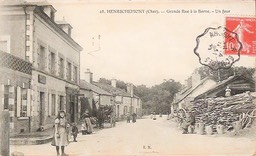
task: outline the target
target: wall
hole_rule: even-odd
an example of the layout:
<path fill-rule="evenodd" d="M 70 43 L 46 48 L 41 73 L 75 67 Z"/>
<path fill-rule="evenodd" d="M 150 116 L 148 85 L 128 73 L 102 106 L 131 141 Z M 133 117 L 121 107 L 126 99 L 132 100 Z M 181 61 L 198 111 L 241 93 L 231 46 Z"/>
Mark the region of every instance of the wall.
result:
<path fill-rule="evenodd" d="M 0 103 L 1 107 L 0 111 L 3 111 L 3 107 L 4 103 L 3 104 L 4 92 L 4 85 L 7 85 L 13 89 L 11 93 L 10 95 L 9 93 L 9 101 L 8 99 L 9 106 L 12 105 L 12 109 L 9 109 L 11 119 L 10 120 L 10 131 L 13 135 L 14 134 L 20 133 L 21 129 L 24 129 L 24 132 L 28 132 L 30 127 L 29 126 L 29 121 L 28 117 L 24 118 L 20 117 L 17 116 L 18 109 L 17 108 L 17 87 L 23 88 L 27 90 L 30 89 L 30 85 L 31 75 L 29 75 L 16 71 L 6 68 L 0 68 L 0 75 L 4 75 L 5 76 L 0 76 L 0 99 L 1 97 Z M 9 85 L 8 83 L 9 80 Z M 24 86 L 23 84 L 24 82 Z"/>
<path fill-rule="evenodd" d="M 195 97 L 199 95 L 213 87 L 215 84 L 216 86 L 216 82 L 210 79 L 207 80 L 201 85 L 192 93 L 187 97 Z"/>
<path fill-rule="evenodd" d="M 25 59 L 25 18 L 24 11 L 20 9 L 19 10 L 19 14 L 10 15 L 2 17 L 2 20 L 5 22 L 0 22 L 0 37 L 2 36 L 6 36 L 10 37 L 10 53 L 15 56 Z M 11 13 L 11 11 L 7 13 Z"/>
<path fill-rule="evenodd" d="M 75 64 L 78 68 L 78 81 L 80 78 L 80 66 L 79 68 L 80 62 L 79 64 L 80 57 L 80 53 L 79 51 L 75 49 L 69 44 L 56 32 L 44 22 L 41 18 L 36 15 L 35 17 L 34 28 L 35 33 L 34 34 L 35 43 L 34 46 L 34 59 L 33 66 L 37 68 L 38 58 L 37 60 L 38 55 L 37 52 L 39 51 L 40 45 L 45 47 L 47 52 L 51 49 L 55 51 L 56 51 L 57 55 L 56 59 L 59 56 L 64 56 L 64 63 L 66 68 L 66 62 L 69 61 L 72 65 L 72 71 L 73 71 L 73 67 Z M 46 60 L 48 60 L 48 55 L 46 55 Z M 72 78 L 70 79 L 73 79 L 73 72 L 72 73 Z M 66 72 L 63 73 L 66 75 Z M 58 74 L 58 70 L 57 68 L 57 72 Z"/>
<path fill-rule="evenodd" d="M 111 96 L 101 95 L 100 96 L 100 105 L 112 105 L 111 100 Z M 114 102 L 114 101 L 113 100 L 113 102 Z"/>
<path fill-rule="evenodd" d="M 44 115 L 44 124 L 45 128 L 51 127 L 56 116 L 59 110 L 60 96 L 63 96 L 64 108 L 66 108 L 66 82 L 53 77 L 46 74 L 42 74 L 42 73 L 37 71 L 33 71 L 32 74 L 32 83 L 31 88 L 32 88 L 34 92 L 33 97 L 32 113 L 33 117 L 33 130 L 36 130 L 39 126 L 40 99 L 39 100 L 40 96 L 39 97 L 40 92 L 44 92 L 45 96 L 45 106 L 43 111 Z M 48 115 L 53 113 L 52 112 L 51 110 L 52 106 L 51 94 L 55 94 L 56 96 L 56 102 L 55 100 L 56 106 L 55 111 L 55 115 Z M 38 77 L 39 75 L 47 77 L 46 78 L 46 84 L 39 83 L 38 81 Z"/>

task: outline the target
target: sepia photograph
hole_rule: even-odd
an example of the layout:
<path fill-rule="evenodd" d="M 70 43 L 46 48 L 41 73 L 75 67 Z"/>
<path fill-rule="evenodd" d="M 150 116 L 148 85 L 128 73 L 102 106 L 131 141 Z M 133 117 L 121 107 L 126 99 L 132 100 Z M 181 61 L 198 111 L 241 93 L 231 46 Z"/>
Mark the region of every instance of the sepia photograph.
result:
<path fill-rule="evenodd" d="M 256 75 L 255 71 L 256 63 L 256 0 L 197 0 L 193 1 L 185 0 L 0 0 L 0 156 L 256 156 L 256 94 L 255 85 Z"/>

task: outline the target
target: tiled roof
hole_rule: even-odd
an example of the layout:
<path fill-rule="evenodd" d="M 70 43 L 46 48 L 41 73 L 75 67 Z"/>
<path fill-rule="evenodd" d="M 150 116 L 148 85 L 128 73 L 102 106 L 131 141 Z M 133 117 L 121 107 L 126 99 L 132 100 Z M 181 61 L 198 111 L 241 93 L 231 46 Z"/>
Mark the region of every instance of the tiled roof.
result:
<path fill-rule="evenodd" d="M 99 94 L 104 95 L 112 96 L 112 94 L 104 90 L 93 84 L 91 84 L 87 82 L 84 80 L 80 80 L 80 88 L 86 90 L 90 90 L 94 92 Z"/>

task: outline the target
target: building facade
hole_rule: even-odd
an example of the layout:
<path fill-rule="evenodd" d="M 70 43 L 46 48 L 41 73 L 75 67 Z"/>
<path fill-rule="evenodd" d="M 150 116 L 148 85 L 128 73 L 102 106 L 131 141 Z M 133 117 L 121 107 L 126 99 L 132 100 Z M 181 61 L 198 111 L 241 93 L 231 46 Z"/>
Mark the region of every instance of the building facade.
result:
<path fill-rule="evenodd" d="M 79 105 L 77 96 L 79 92 L 80 54 L 82 47 L 73 40 L 71 36 L 71 31 L 72 27 L 65 21 L 55 21 L 55 15 L 56 11 L 54 7 L 46 2 L 36 3 L 31 2 L 17 3 L 5 2 L 2 7 L 1 17 L 4 23 L 1 23 L 0 37 L 1 47 L 7 46 L 6 48 L 11 54 L 24 60 L 32 64 L 32 68 L 30 85 L 31 93 L 31 103 L 29 123 L 32 131 L 38 130 L 42 127 L 46 128 L 51 127 L 54 120 L 59 110 L 63 110 L 67 112 L 67 115 L 70 121 L 73 122 L 78 120 L 78 109 Z"/>

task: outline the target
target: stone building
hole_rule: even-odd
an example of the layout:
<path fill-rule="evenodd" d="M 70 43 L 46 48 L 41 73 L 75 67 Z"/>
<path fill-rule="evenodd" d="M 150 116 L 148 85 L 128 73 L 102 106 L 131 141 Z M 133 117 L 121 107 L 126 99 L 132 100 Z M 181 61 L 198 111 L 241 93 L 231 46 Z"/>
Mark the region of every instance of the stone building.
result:
<path fill-rule="evenodd" d="M 77 96 L 79 92 L 80 54 L 82 47 L 71 38 L 72 26 L 65 21 L 56 21 L 55 18 L 56 9 L 51 5 L 45 1 L 39 2 L 13 1 L 4 1 L 1 7 L 1 26 L 0 35 L 0 46 L 4 51 L 4 49 L 12 55 L 26 61 L 32 65 L 32 71 L 30 74 L 30 81 L 27 80 L 30 91 L 26 94 L 32 95 L 27 100 L 27 105 L 30 105 L 29 112 L 24 115 L 23 121 L 29 123 L 31 131 L 35 131 L 41 127 L 47 128 L 52 126 L 54 120 L 59 110 L 64 110 L 66 111 L 71 122 L 77 121 L 78 117 L 78 109 L 79 105 Z M 15 111 L 20 110 L 18 101 L 14 105 Z M 19 93 L 19 89 L 14 89 L 15 94 Z M 25 130 L 19 128 L 16 131 L 20 132 Z M 21 97 L 25 99 L 25 95 Z M 15 117 L 18 117 L 17 112 Z"/>
<path fill-rule="evenodd" d="M 86 108 L 87 109 L 88 109 L 91 114 L 91 115 L 96 116 L 96 113 L 100 105 L 112 105 L 114 96 L 110 93 L 104 90 L 93 84 L 93 73 L 90 72 L 90 70 L 87 70 L 87 72 L 85 72 L 85 80 L 80 80 L 80 93 L 82 96 L 80 97 L 81 103 L 81 112 L 79 113 L 83 114 Z"/>
<path fill-rule="evenodd" d="M 110 85 L 97 82 L 94 82 L 95 85 L 111 93 L 114 97 L 114 101 L 113 101 L 115 106 L 116 116 L 118 118 L 122 118 L 129 113 L 130 114 L 136 113 L 138 116 L 142 116 L 142 106 L 141 99 L 137 96 L 134 93 L 134 91 L 133 84 L 128 83 L 127 85 L 127 89 L 125 90 L 122 89 L 117 87 L 116 83 L 117 83 L 115 79 L 112 79 Z"/>
<path fill-rule="evenodd" d="M 92 103 L 96 103 L 97 109 L 99 105 L 111 105 L 115 107 L 115 113 L 117 118 L 124 118 L 128 113 L 133 114 L 131 113 L 135 113 L 139 116 L 142 116 L 142 103 L 140 98 L 134 94 L 133 85 L 134 84 L 127 84 L 127 89 L 125 90 L 117 87 L 117 81 L 118 80 L 114 79 L 111 80 L 111 84 L 107 84 L 93 81 L 93 74 L 88 68 L 86 73 L 85 71 L 85 76 L 84 80 L 81 80 L 80 89 L 80 93 L 85 95 L 84 96 L 80 98 L 83 99 L 87 98 L 88 103 L 91 105 Z"/>
<path fill-rule="evenodd" d="M 187 83 L 183 89 L 182 90 L 175 94 L 173 102 L 171 105 L 171 112 L 173 113 L 174 110 L 176 110 L 185 108 L 189 107 L 191 101 L 193 101 L 195 97 L 201 94 L 206 91 L 218 83 L 208 77 L 201 79 L 201 78 L 200 74 L 196 71 L 187 79 Z"/>

